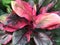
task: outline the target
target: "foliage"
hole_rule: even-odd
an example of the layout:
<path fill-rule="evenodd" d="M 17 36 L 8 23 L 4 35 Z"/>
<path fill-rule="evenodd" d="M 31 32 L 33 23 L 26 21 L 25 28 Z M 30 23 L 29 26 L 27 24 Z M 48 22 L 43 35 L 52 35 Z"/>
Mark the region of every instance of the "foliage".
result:
<path fill-rule="evenodd" d="M 6 34 L 4 35 L 3 35 L 1 39 L 0 40 L 0 45 L 3 45 L 1 44 L 6 45 L 7 45 L 7 44 L 12 42 L 12 45 L 54 45 L 52 44 L 56 45 L 60 45 L 60 27 L 59 29 L 60 25 L 60 15 L 59 17 L 60 13 L 60 10 L 59 12 L 60 8 L 60 4 L 59 6 L 60 2 L 59 3 L 60 0 L 45 0 L 47 1 L 43 0 L 23 0 L 25 1 L 21 0 L 15 0 L 17 1 L 8 0 L 1 0 L 0 3 L 0 29 L 4 32 L 2 34 Z M 1 35 L 1 32 L 0 33 Z"/>
<path fill-rule="evenodd" d="M 10 5 L 11 1 L 12 0 L 1 0 L 0 3 L 0 8 L 4 11 L 10 13 L 11 11 Z"/>

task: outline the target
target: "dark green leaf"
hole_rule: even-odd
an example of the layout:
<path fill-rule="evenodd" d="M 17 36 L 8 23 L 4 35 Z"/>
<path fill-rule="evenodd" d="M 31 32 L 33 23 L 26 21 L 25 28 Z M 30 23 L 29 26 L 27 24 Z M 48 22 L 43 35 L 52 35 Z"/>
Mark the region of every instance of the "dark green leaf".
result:
<path fill-rule="evenodd" d="M 56 10 L 60 10 L 60 0 L 57 0 L 57 2 L 53 9 Z"/>
<path fill-rule="evenodd" d="M 4 11 L 0 9 L 0 15 L 4 14 L 6 12 L 2 12 Z"/>

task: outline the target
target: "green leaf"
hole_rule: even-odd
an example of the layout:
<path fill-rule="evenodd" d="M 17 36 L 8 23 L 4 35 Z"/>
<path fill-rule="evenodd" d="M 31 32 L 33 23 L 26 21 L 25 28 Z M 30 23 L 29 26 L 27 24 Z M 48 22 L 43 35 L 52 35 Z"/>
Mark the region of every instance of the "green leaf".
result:
<path fill-rule="evenodd" d="M 52 32 L 52 34 L 54 37 L 60 36 L 60 28 L 58 28 L 51 31 Z M 54 35 L 55 35 L 55 36 Z"/>
<path fill-rule="evenodd" d="M 2 45 L 1 43 L 0 45 Z"/>
<path fill-rule="evenodd" d="M 2 0 L 2 2 L 1 0 L 2 4 L 6 9 L 5 8 L 6 12 L 10 13 L 11 11 L 11 6 L 10 8 L 11 2 L 11 0 Z"/>
<path fill-rule="evenodd" d="M 51 2 L 51 0 L 45 0 L 43 4 L 41 5 L 44 6 L 45 6 Z"/>
<path fill-rule="evenodd" d="M 56 10 L 60 10 L 60 0 L 57 0 L 57 2 L 53 9 Z"/>
<path fill-rule="evenodd" d="M 8 14 L 2 14 L 4 15 L 0 15 L 0 20 L 5 21 Z"/>
<path fill-rule="evenodd" d="M 54 40 L 56 45 L 60 45 L 60 28 L 56 29 L 55 29 L 50 32 L 52 32 L 51 35 L 52 36 Z"/>
<path fill-rule="evenodd" d="M 2 12 L 4 11 L 0 9 L 0 15 L 4 14 L 6 12 Z"/>
<path fill-rule="evenodd" d="M 11 0 L 2 0 L 3 5 L 10 4 L 11 2 Z"/>
<path fill-rule="evenodd" d="M 60 37 L 55 37 L 55 39 L 56 45 L 60 45 Z"/>
<path fill-rule="evenodd" d="M 8 4 L 7 6 L 7 12 L 10 13 L 11 13 L 12 10 Z"/>

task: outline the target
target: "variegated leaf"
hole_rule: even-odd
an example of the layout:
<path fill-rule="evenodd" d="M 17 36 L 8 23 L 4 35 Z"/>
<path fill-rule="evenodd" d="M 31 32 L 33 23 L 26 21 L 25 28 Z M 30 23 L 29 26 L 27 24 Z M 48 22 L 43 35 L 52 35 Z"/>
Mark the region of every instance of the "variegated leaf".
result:
<path fill-rule="evenodd" d="M 34 40 L 36 44 L 37 45 L 53 45 L 53 42 L 51 40 L 46 34 L 42 33 L 37 33 L 39 34 L 35 35 Z"/>

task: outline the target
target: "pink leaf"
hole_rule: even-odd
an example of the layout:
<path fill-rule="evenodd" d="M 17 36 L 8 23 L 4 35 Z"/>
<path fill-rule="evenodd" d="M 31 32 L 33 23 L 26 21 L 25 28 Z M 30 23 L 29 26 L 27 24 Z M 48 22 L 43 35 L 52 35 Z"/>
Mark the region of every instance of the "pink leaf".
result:
<path fill-rule="evenodd" d="M 54 11 L 49 13 L 55 13 L 59 15 L 60 15 L 60 11 Z"/>
<path fill-rule="evenodd" d="M 17 30 L 18 29 L 8 26 L 4 26 L 3 29 L 4 31 L 13 32 Z"/>
<path fill-rule="evenodd" d="M 26 18 L 28 20 L 32 20 L 33 13 L 32 8 L 29 4 L 30 3 L 23 2 L 25 1 L 17 0 L 15 1 L 13 1 L 11 2 L 12 8 L 18 16 Z"/>
<path fill-rule="evenodd" d="M 26 20 L 22 18 L 21 18 L 15 14 L 13 15 L 9 15 L 5 21 L 3 25 L 3 23 L 0 23 L 0 29 L 10 32 L 13 32 L 17 30 L 22 28 L 27 25 Z"/>
<path fill-rule="evenodd" d="M 6 22 L 6 26 L 3 28 L 6 30 L 12 32 L 22 28 L 27 25 L 26 20 L 22 18 L 18 17 L 20 16 L 14 15 L 9 15 L 7 18 Z"/>
<path fill-rule="evenodd" d="M 7 34 L 1 37 L 3 38 L 0 40 L 3 45 L 5 45 L 11 41 L 12 37 L 12 35 L 9 35 Z"/>
<path fill-rule="evenodd" d="M 41 12 L 42 14 L 47 12 L 46 9 L 46 7 L 42 7 L 40 10 L 40 14 Z"/>
<path fill-rule="evenodd" d="M 3 25 L 0 21 L 0 30 L 3 30 Z"/>
<path fill-rule="evenodd" d="M 28 31 L 25 35 L 27 38 L 28 43 L 30 40 L 30 36 L 32 33 L 31 29 L 30 31 Z"/>
<path fill-rule="evenodd" d="M 42 14 L 37 17 L 36 24 L 37 24 L 36 27 L 38 28 L 42 28 L 43 29 L 53 25 L 60 24 L 60 16 L 56 15 L 58 14 L 50 13 L 44 13 L 46 14 Z"/>

